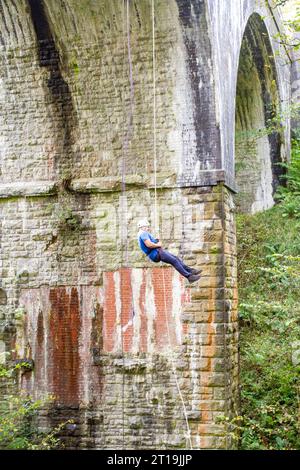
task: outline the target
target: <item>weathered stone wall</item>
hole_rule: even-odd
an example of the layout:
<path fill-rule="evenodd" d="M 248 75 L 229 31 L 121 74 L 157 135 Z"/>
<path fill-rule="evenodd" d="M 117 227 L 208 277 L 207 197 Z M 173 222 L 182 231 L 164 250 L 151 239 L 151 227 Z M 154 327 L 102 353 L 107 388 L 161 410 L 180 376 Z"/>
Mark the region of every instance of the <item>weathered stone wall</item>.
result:
<path fill-rule="evenodd" d="M 293 60 L 291 74 L 291 83 L 292 101 L 295 109 L 298 109 L 300 100 L 300 69 L 299 65 L 300 55 L 299 50 L 295 49 L 292 50 L 292 58 Z M 291 123 L 292 127 L 292 131 L 298 136 L 298 132 L 300 120 L 300 113 L 295 113 L 294 110 L 293 117 Z M 300 33 L 295 33 L 293 41 L 298 44 L 300 40 Z"/>
<path fill-rule="evenodd" d="M 235 175 L 239 193 L 236 198 L 236 203 L 240 211 L 253 213 L 258 211 L 267 209 L 274 204 L 273 196 L 278 186 L 283 169 L 277 164 L 285 161 L 286 157 L 281 144 L 284 139 L 282 130 L 276 128 L 276 123 L 281 112 L 281 108 L 277 84 L 278 80 L 273 56 L 266 29 L 262 20 L 257 14 L 253 14 L 249 20 L 245 32 L 241 48 L 237 81 L 236 103 L 235 148 Z"/>
<path fill-rule="evenodd" d="M 91 228 L 73 233 L 58 231 L 55 242 L 51 244 L 51 232 L 41 240 L 41 230 L 30 224 L 24 227 L 24 206 L 18 207 L 18 202 L 5 203 L 6 211 L 13 215 L 16 236 L 21 238 L 21 245 L 28 247 L 21 262 L 18 252 L 15 258 L 7 250 L 6 261 L 11 270 L 21 264 L 19 276 L 8 281 L 14 286 L 18 311 L 16 348 L 18 357 L 34 358 L 34 372 L 25 372 L 21 379 L 22 387 L 37 398 L 48 392 L 56 395 L 59 413 L 54 419 L 74 418 L 77 428 L 71 431 L 67 445 L 118 448 L 124 446 L 120 434 L 124 423 L 126 448 L 142 447 L 163 448 L 189 447 L 184 409 L 191 429 L 193 446 L 197 448 L 222 447 L 226 445 L 223 428 L 215 423 L 217 417 L 231 411 L 237 397 L 237 350 L 235 242 L 231 195 L 223 186 L 211 188 L 163 190 L 158 203 L 162 213 L 167 214 L 172 200 L 177 214 L 164 219 L 165 242 L 174 242 L 173 249 L 179 248 L 187 263 L 203 268 L 202 278 L 198 285 L 186 287 L 178 274 L 169 268 L 154 268 L 141 257 L 133 241 L 129 248 L 133 254 L 129 264 L 135 268 L 118 268 L 116 245 L 120 239 L 116 231 L 107 232 L 104 228 L 119 225 L 116 219 L 120 193 L 93 196 L 94 216 L 91 210 Z M 38 222 L 42 223 L 43 205 L 49 211 L 49 201 L 35 200 L 31 207 L 40 214 Z M 128 191 L 128 213 L 136 208 L 137 191 Z M 136 223 L 132 222 L 129 239 L 134 240 Z M 55 269 L 51 268 L 50 259 L 59 258 Z M 38 256 L 35 239 L 36 233 L 40 235 Z M 84 277 L 84 272 L 90 269 L 93 275 Z M 138 210 L 147 210 L 147 201 Z M 88 252 L 93 245 L 96 256 Z M 95 231 L 97 240 L 91 241 Z M 77 203 L 75 211 L 81 214 Z M 9 239 L 9 230 L 3 230 Z M 172 363 L 177 371 L 172 373 Z M 35 270 L 29 268 L 35 264 Z"/>
<path fill-rule="evenodd" d="M 130 51 L 128 51 L 127 10 L 120 1 L 95 4 L 73 1 L 43 1 L 31 0 L 29 9 L 27 0 L 22 0 L 17 4 L 5 2 L 6 24 L 12 23 L 15 16 L 27 19 L 20 27 L 22 33 L 3 27 L 5 46 L 4 61 L 3 90 L 9 90 L 9 101 L 3 96 L 4 115 L 11 113 L 11 102 L 17 103 L 23 111 L 5 131 L 3 173 L 8 183 L 16 179 L 30 180 L 35 170 L 35 181 L 39 172 L 41 180 L 70 176 L 77 178 L 120 175 L 122 167 L 122 149 L 130 136 L 130 143 L 127 147 L 126 163 L 130 174 L 151 174 L 153 167 L 152 108 L 153 104 L 152 81 L 152 30 L 150 1 L 132 3 L 129 14 L 130 28 Z M 156 100 L 158 133 L 157 144 L 159 171 L 173 173 L 182 184 L 216 181 L 221 177 L 215 174 L 215 169 L 221 170 L 219 136 L 214 107 L 214 91 L 210 43 L 208 35 L 205 1 L 190 2 L 155 2 L 156 51 Z M 17 139 L 21 128 L 26 135 L 21 151 L 9 144 Z M 129 127 L 130 95 L 134 91 L 132 125 Z M 129 77 L 130 61 L 132 66 L 133 91 L 130 87 Z M 44 124 L 37 136 L 35 130 L 37 121 Z M 29 90 L 23 85 L 30 82 Z M 197 130 L 201 124 L 202 132 Z M 115 165 L 110 165 L 113 158 Z"/>
<path fill-rule="evenodd" d="M 232 444 L 217 418 L 224 415 L 232 416 L 238 408 L 238 345 L 236 268 L 233 188 L 234 97 L 240 41 L 233 42 L 228 59 L 221 67 L 221 45 L 231 41 L 231 28 L 237 28 L 241 40 L 243 24 L 256 7 L 252 1 L 239 2 L 245 9 L 223 11 L 218 1 L 155 1 L 156 56 L 157 154 L 158 167 L 157 186 L 160 228 L 164 245 L 188 263 L 203 270 L 200 282 L 190 287 L 169 267 L 154 265 L 145 259 L 136 244 L 137 221 L 146 215 L 154 223 L 152 46 L 151 1 L 126 2 L 116 1 L 94 2 L 90 0 L 1 0 L 1 171 L 0 196 L 1 218 L 1 326 L 7 350 L 13 347 L 17 358 L 33 358 L 35 368 L 19 377 L 22 388 L 37 397 L 49 392 L 56 396 L 55 411 L 43 417 L 42 426 L 73 417 L 76 425 L 65 430 L 66 443 L 69 448 L 190 448 L 229 448 Z M 280 97 L 288 92 L 280 74 Z"/>
<path fill-rule="evenodd" d="M 235 144 L 235 127 L 236 91 L 238 75 L 238 65 L 243 37 L 249 20 L 253 14 L 259 15 L 263 21 L 275 60 L 277 79 L 277 84 L 281 110 L 284 116 L 288 114 L 291 93 L 290 86 L 290 70 L 291 62 L 284 47 L 279 44 L 277 36 L 281 26 L 281 21 L 277 11 L 272 1 L 266 2 L 259 0 L 238 0 L 234 1 L 211 0 L 207 2 L 209 18 L 208 22 L 212 40 L 212 54 L 214 69 L 216 95 L 216 111 L 220 127 L 221 143 L 222 166 L 226 171 L 227 184 L 234 178 L 235 172 L 234 148 Z M 288 158 L 290 151 L 290 124 L 287 118 L 283 124 L 282 156 Z"/>

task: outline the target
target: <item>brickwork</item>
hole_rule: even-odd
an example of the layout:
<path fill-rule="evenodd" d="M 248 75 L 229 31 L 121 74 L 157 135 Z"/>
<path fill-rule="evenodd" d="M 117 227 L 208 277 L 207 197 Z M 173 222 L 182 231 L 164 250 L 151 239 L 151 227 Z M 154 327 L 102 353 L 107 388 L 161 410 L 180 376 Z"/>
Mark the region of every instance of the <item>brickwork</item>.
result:
<path fill-rule="evenodd" d="M 184 288 L 183 278 L 171 268 L 161 269 L 156 267 L 146 270 L 141 268 L 132 270 L 124 269 L 104 274 L 103 350 L 106 353 L 123 351 L 133 353 L 146 352 L 150 353 L 155 351 L 158 353 L 182 343 L 182 324 L 179 316 L 181 305 L 189 294 Z"/>

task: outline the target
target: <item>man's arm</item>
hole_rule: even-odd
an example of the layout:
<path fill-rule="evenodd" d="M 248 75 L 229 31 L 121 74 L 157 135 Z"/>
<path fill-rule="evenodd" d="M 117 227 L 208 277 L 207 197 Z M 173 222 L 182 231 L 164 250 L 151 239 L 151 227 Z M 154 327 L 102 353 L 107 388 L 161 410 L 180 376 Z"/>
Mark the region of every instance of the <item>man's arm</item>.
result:
<path fill-rule="evenodd" d="M 147 240 L 144 240 L 145 245 L 149 248 L 153 249 L 154 248 L 160 248 L 162 246 L 161 243 L 162 242 L 154 243 L 149 240 L 150 239 L 145 239 Z"/>

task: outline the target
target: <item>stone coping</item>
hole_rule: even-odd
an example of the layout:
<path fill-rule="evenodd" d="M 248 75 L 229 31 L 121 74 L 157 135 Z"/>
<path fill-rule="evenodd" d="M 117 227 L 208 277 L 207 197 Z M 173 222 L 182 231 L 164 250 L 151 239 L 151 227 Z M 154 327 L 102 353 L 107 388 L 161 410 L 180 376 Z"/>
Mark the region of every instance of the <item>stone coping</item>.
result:
<path fill-rule="evenodd" d="M 57 182 L 53 181 L 17 181 L 19 182 L 4 183 L 0 183 L 0 198 L 3 199 L 15 197 L 19 197 L 30 196 L 53 195 L 57 193 Z"/>
<path fill-rule="evenodd" d="M 211 186 L 223 183 L 234 192 L 238 191 L 235 183 L 232 178 L 228 177 L 224 170 L 205 170 L 200 172 L 194 177 L 189 178 L 177 176 L 176 173 L 158 173 L 156 177 L 157 189 L 164 189 Z M 17 197 L 29 197 L 50 196 L 58 193 L 59 181 L 52 181 L 47 180 L 43 181 L 22 181 L 6 183 L 0 183 L 0 199 L 5 199 Z M 91 194 L 96 193 L 121 192 L 123 188 L 122 176 L 86 178 L 73 179 L 70 183 L 69 188 L 70 192 Z M 137 189 L 155 189 L 154 174 L 149 175 L 127 175 L 124 182 L 126 190 Z"/>

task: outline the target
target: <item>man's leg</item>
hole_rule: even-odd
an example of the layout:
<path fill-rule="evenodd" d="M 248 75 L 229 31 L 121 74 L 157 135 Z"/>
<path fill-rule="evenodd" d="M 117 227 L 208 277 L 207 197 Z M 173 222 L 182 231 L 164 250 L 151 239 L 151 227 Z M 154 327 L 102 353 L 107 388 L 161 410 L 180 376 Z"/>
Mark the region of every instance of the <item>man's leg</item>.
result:
<path fill-rule="evenodd" d="M 195 274 L 197 274 L 201 272 L 201 270 L 192 268 L 186 265 L 181 259 L 174 255 L 171 255 L 179 261 L 185 270 L 191 274 L 197 273 Z M 165 249 L 164 251 L 166 251 Z"/>
<path fill-rule="evenodd" d="M 196 274 L 196 275 L 201 273 L 202 271 L 203 270 L 199 269 L 192 268 L 186 265 L 185 264 L 183 261 L 178 258 L 181 262 L 185 270 L 187 271 L 191 274 Z"/>
<path fill-rule="evenodd" d="M 185 270 L 191 273 L 192 273 L 193 270 L 194 269 L 186 265 L 183 261 L 184 260 L 182 260 L 176 256 L 175 256 L 179 261 L 181 263 Z"/>
<path fill-rule="evenodd" d="M 160 248 L 159 250 L 160 260 L 168 264 L 170 264 L 182 275 L 187 278 L 191 275 L 191 273 L 190 268 L 189 268 L 177 257 L 165 250 Z"/>

